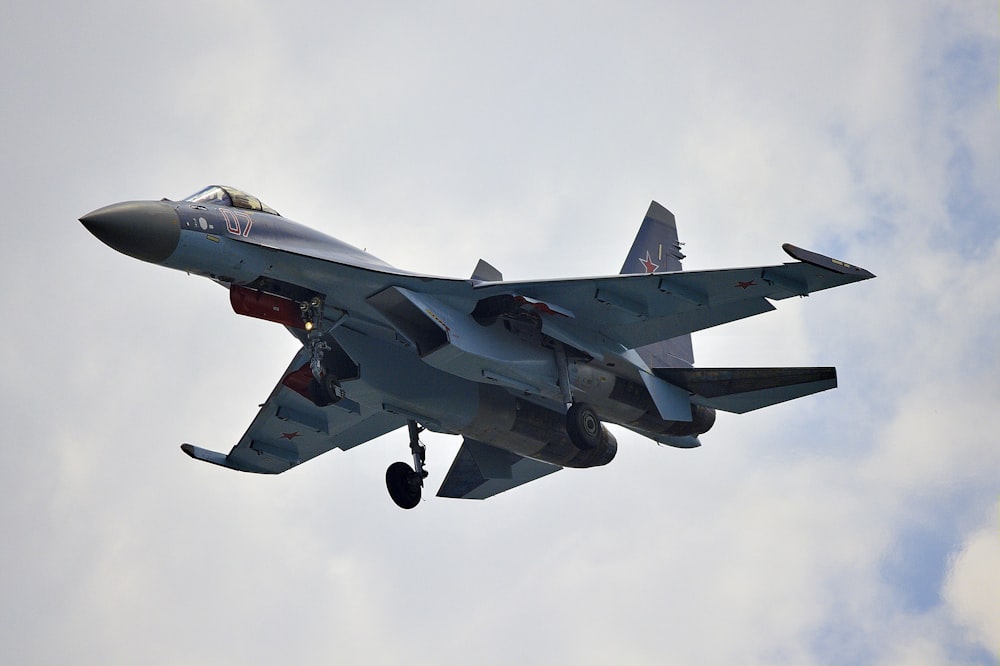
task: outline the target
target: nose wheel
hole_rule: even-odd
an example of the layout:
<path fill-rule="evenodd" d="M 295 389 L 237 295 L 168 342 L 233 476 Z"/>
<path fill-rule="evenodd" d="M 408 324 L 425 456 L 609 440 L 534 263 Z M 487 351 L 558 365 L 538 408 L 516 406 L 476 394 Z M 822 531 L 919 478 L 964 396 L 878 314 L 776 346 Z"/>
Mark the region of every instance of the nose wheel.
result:
<path fill-rule="evenodd" d="M 389 466 L 386 472 L 386 483 L 388 491 L 395 504 L 404 509 L 412 509 L 420 502 L 423 480 L 429 475 L 424 466 L 426 454 L 426 448 L 419 440 L 419 433 L 425 429 L 410 419 L 407 423 L 410 437 L 409 447 L 413 456 L 414 468 L 404 462 L 396 462 Z"/>

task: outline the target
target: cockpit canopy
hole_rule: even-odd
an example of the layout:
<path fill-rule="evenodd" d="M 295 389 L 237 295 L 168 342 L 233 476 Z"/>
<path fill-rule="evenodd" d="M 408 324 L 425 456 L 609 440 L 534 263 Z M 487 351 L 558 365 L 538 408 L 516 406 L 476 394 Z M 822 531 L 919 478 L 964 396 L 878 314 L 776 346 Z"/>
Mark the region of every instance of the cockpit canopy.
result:
<path fill-rule="evenodd" d="M 254 196 L 240 190 L 227 186 L 211 185 L 184 199 L 184 201 L 196 203 L 209 203 L 254 211 L 258 211 L 281 216 L 277 211 L 262 202 Z"/>

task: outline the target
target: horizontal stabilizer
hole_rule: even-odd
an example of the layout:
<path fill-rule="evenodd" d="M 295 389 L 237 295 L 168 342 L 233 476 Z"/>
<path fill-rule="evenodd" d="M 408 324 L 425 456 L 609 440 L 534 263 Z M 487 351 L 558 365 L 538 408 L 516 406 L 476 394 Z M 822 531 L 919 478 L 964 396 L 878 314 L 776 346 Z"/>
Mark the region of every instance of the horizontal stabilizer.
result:
<path fill-rule="evenodd" d="M 836 369 L 831 367 L 813 368 L 653 368 L 654 375 L 686 390 L 693 395 L 692 402 L 723 411 L 737 413 L 743 413 L 837 387 Z"/>
<path fill-rule="evenodd" d="M 484 499 L 560 470 L 559 466 L 523 457 L 511 452 L 474 440 L 466 438 L 437 494 L 440 497 L 472 499 Z"/>

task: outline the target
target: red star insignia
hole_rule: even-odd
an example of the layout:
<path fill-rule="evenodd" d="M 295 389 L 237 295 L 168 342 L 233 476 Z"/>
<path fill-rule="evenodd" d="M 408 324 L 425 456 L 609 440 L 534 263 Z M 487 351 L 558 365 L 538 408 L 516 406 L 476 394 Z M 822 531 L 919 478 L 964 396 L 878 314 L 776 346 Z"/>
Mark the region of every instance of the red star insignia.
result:
<path fill-rule="evenodd" d="M 296 437 L 300 436 L 300 433 L 297 431 L 293 432 L 287 433 L 282 433 L 281 438 L 289 440 L 293 440 Z"/>
<path fill-rule="evenodd" d="M 642 264 L 647 274 L 650 274 L 656 271 L 659 267 L 658 265 L 652 262 L 651 257 L 648 250 L 645 259 L 640 258 L 639 260 Z"/>
<path fill-rule="evenodd" d="M 752 286 L 756 286 L 756 282 L 753 280 L 748 281 L 738 281 L 735 286 L 741 288 L 745 290 Z"/>

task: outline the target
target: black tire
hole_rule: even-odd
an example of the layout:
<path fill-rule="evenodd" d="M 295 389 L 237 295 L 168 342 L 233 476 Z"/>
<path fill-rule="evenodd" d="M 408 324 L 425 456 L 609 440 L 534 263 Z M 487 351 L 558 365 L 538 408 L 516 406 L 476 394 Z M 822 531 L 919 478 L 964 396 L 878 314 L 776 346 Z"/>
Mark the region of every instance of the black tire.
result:
<path fill-rule="evenodd" d="M 400 507 L 404 509 L 411 509 L 417 506 L 421 498 L 421 481 L 415 471 L 406 462 L 396 462 L 389 466 L 386 472 L 386 485 L 392 500 Z"/>
<path fill-rule="evenodd" d="M 600 445 L 603 439 L 603 427 L 598 416 L 591 406 L 585 403 L 574 403 L 568 410 L 566 418 L 566 430 L 571 441 L 579 448 L 585 450 L 593 449 Z"/>

